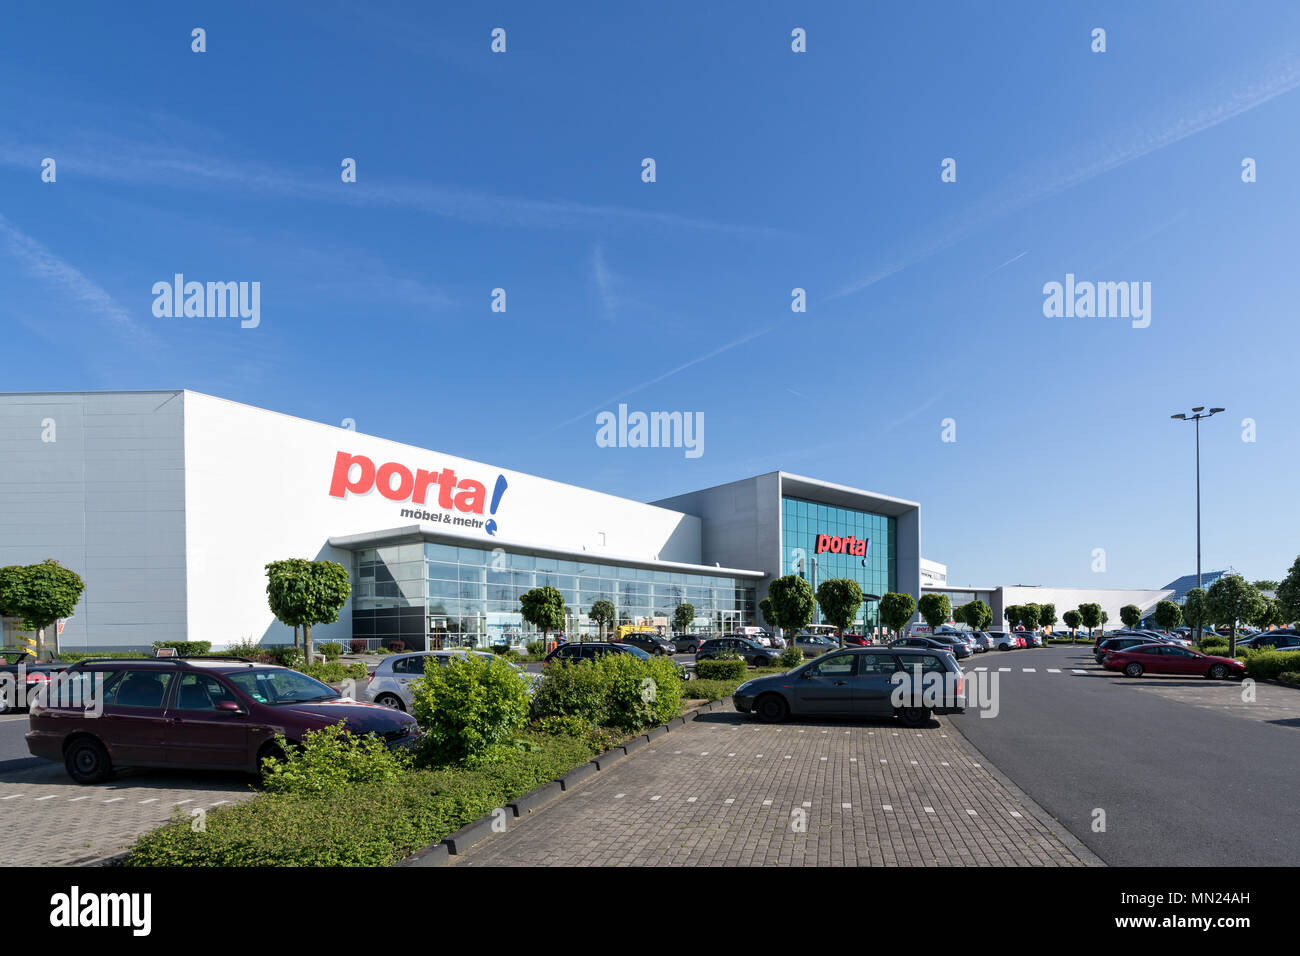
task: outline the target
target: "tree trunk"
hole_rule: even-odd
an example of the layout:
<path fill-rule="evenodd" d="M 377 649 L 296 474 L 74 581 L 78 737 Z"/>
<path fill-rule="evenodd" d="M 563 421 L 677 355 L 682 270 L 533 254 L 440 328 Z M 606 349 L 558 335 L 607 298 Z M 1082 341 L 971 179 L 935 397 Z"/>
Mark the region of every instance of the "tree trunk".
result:
<path fill-rule="evenodd" d="M 45 653 L 45 627 L 37 627 L 36 659 L 43 660 Z"/>
<path fill-rule="evenodd" d="M 300 647 L 299 625 L 294 625 L 294 632 L 293 645 L 296 650 Z"/>
<path fill-rule="evenodd" d="M 311 631 L 311 625 L 303 625 L 303 631 L 306 663 L 310 664 L 312 660 L 313 649 Z"/>

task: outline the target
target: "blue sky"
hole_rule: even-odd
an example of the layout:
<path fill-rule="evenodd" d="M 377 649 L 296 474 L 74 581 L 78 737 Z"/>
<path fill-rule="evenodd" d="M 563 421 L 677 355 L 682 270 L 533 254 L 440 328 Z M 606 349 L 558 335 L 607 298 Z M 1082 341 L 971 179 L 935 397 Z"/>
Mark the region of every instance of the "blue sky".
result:
<path fill-rule="evenodd" d="M 1168 417 L 1198 404 L 1229 410 L 1203 426 L 1204 566 L 1281 578 L 1300 549 L 1296 370 L 1300 185 L 1300 9 L 1292 5 L 943 3 L 921 5 L 801 4 L 497 4 L 460 12 L 418 4 L 171 4 L 18 6 L 0 39 L 0 391 L 185 387 L 438 450 L 645 500 L 779 468 L 920 501 L 925 555 L 949 565 L 952 583 L 1152 587 L 1195 569 L 1193 429 Z M 153 317 L 151 286 L 180 271 L 190 279 L 261 282 L 261 323 Z M 705 450 L 598 448 L 595 415 L 624 401 L 633 410 L 703 412 Z M 1082 280 L 1151 282 L 1150 327 L 1119 318 L 1044 318 L 1043 286 L 1070 273 Z M 341 158 L 357 159 L 357 183 L 340 182 Z M 207 29 L 207 53 L 191 53 L 191 28 Z M 507 53 L 489 51 L 492 28 L 506 29 Z M 792 288 L 807 289 L 808 312 L 791 312 Z M 944 157 L 957 159 L 957 182 L 939 181 Z M 1090 52 L 1092 28 L 1106 29 L 1107 52 Z M 1241 182 L 1242 158 L 1256 159 L 1258 182 Z M 793 28 L 807 30 L 807 53 L 790 51 Z M 494 287 L 507 290 L 507 312 L 489 310 Z M 57 182 L 40 181 L 45 156 L 57 160 Z M 641 182 L 642 158 L 656 160 L 657 182 Z M 1094 548 L 1106 549 L 1106 573 L 1092 572 Z M 941 441 L 943 419 L 956 420 L 956 442 Z M 1256 441 L 1243 441 L 1242 419 L 1255 420 Z"/>

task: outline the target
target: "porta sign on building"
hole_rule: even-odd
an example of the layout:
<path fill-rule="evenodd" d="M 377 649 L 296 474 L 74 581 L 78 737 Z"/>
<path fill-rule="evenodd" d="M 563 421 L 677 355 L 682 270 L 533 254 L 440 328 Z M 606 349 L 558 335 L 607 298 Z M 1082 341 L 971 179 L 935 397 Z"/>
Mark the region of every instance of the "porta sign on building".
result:
<path fill-rule="evenodd" d="M 820 553 L 846 554 L 864 558 L 869 554 L 870 539 L 861 539 L 851 536 L 835 536 L 824 534 L 818 534 L 816 544 L 815 553 Z"/>

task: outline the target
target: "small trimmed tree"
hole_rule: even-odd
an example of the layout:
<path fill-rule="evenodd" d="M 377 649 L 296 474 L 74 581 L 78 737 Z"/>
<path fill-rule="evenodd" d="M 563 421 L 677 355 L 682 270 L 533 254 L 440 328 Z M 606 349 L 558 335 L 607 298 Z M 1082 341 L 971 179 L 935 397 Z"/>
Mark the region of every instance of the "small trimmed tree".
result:
<path fill-rule="evenodd" d="M 759 603 L 759 610 L 767 627 L 772 628 L 777 628 L 778 626 L 770 598 L 764 597 Z"/>
<path fill-rule="evenodd" d="M 949 619 L 951 611 L 950 602 L 947 594 L 933 593 L 923 594 L 917 604 L 917 608 L 923 618 L 933 631 L 943 624 Z"/>
<path fill-rule="evenodd" d="M 1093 629 L 1101 625 L 1103 621 L 1103 613 L 1100 604 L 1096 603 L 1087 603 L 1079 605 L 1078 612 L 1080 617 L 1081 623 L 1089 629 L 1089 638 L 1092 639 L 1093 635 Z"/>
<path fill-rule="evenodd" d="M 1135 628 L 1142 619 L 1141 609 L 1137 605 L 1131 604 L 1126 604 L 1120 610 L 1121 622 L 1128 628 Z"/>
<path fill-rule="evenodd" d="M 268 604 L 277 618 L 287 625 L 303 627 L 303 644 L 307 663 L 312 661 L 313 652 L 311 628 L 316 625 L 336 622 L 350 595 L 350 579 L 347 571 L 341 564 L 331 561 L 310 561 L 302 559 L 289 559 L 284 561 L 270 562 L 265 566 L 268 578 Z"/>
<path fill-rule="evenodd" d="M 548 585 L 531 589 L 520 596 L 521 614 L 525 620 L 543 633 L 543 642 L 549 641 L 549 632 L 564 628 L 565 614 L 565 604 L 563 596 L 559 590 Z"/>
<path fill-rule="evenodd" d="M 612 602 L 603 599 L 594 602 L 587 616 L 598 624 L 600 638 L 604 640 L 606 628 L 614 623 L 616 616 L 616 610 Z"/>
<path fill-rule="evenodd" d="M 1039 606 L 1039 625 L 1051 630 L 1053 629 L 1058 619 L 1055 604 L 1044 604 Z"/>
<path fill-rule="evenodd" d="M 1157 626 L 1167 630 L 1179 626 L 1183 617 L 1181 609 L 1175 602 L 1168 600 L 1162 600 L 1157 603 L 1152 616 Z"/>
<path fill-rule="evenodd" d="M 862 604 L 862 592 L 859 583 L 852 579 L 837 578 L 825 580 L 819 584 L 816 593 L 816 599 L 826 620 L 839 631 L 839 645 L 844 646 L 843 632 L 852 625 Z"/>
<path fill-rule="evenodd" d="M 685 632 L 694 621 L 696 612 L 694 606 L 689 603 L 681 603 L 675 608 L 673 623 L 675 631 L 680 634 Z"/>
<path fill-rule="evenodd" d="M 815 597 L 811 585 L 800 575 L 791 574 L 774 579 L 769 586 L 767 597 L 777 626 L 790 635 L 791 641 L 800 628 L 806 627 L 812 621 L 815 609 Z"/>
<path fill-rule="evenodd" d="M 1222 576 L 1211 585 L 1207 592 L 1207 607 L 1213 620 L 1230 628 L 1228 656 L 1235 655 L 1236 632 L 1239 621 L 1247 621 L 1257 614 L 1262 597 L 1257 590 L 1240 576 L 1235 574 Z"/>
<path fill-rule="evenodd" d="M 993 618 L 992 611 L 988 604 L 981 600 L 976 600 L 964 605 L 966 623 L 975 630 L 985 630 L 992 622 Z"/>
<path fill-rule="evenodd" d="M 1068 610 L 1062 615 L 1063 623 L 1070 629 L 1072 639 L 1076 636 L 1075 633 L 1082 623 L 1082 619 L 1080 613 L 1076 610 Z"/>
<path fill-rule="evenodd" d="M 1280 611 L 1284 621 L 1289 622 L 1300 621 L 1300 557 L 1297 557 L 1285 578 L 1280 582 L 1275 590 Z"/>
<path fill-rule="evenodd" d="M 1037 604 L 1030 603 L 1019 607 L 1019 615 L 1020 623 L 1024 626 L 1027 631 L 1033 631 L 1037 629 L 1039 622 L 1039 608 Z"/>
<path fill-rule="evenodd" d="M 1200 644 L 1202 628 L 1211 621 L 1206 590 L 1201 588 L 1193 588 L 1187 592 L 1182 609 L 1183 617 L 1187 624 L 1195 629 L 1195 641 Z"/>
<path fill-rule="evenodd" d="M 22 627 L 36 631 L 36 658 L 45 658 L 45 631 L 59 620 L 72 616 L 85 587 L 83 579 L 75 571 L 65 568 L 54 559 L 47 559 L 37 564 L 22 566 L 11 566 L 0 569 L 0 613 L 18 618 Z M 58 649 L 57 628 L 54 639 L 56 653 Z"/>
<path fill-rule="evenodd" d="M 896 634 L 906 625 L 916 610 L 916 601 L 910 593 L 888 592 L 881 597 L 879 605 L 879 611 L 881 622 Z"/>

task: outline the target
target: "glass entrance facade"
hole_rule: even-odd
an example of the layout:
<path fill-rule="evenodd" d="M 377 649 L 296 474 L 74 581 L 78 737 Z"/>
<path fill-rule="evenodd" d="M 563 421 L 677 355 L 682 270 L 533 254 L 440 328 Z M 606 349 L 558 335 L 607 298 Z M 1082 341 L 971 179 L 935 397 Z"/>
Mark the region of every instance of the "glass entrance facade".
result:
<path fill-rule="evenodd" d="M 782 500 L 782 574 L 796 573 L 811 581 L 813 557 L 817 559 L 817 582 L 839 577 L 856 580 L 865 594 L 881 595 L 897 589 L 896 537 L 897 518 L 848 509 L 785 496 Z M 859 617 L 865 627 L 870 628 L 877 625 L 878 601 L 865 601 Z M 839 541 L 826 543 L 837 550 L 816 551 L 820 534 Z"/>
<path fill-rule="evenodd" d="M 677 605 L 687 602 L 695 607 L 693 631 L 710 632 L 755 622 L 754 582 L 743 578 L 634 567 L 592 560 L 566 560 L 540 555 L 423 542 L 356 551 L 353 563 L 353 637 L 385 646 L 400 639 L 407 649 L 508 644 L 516 646 L 543 636 L 521 618 L 519 597 L 534 587 L 553 586 L 563 594 L 567 611 L 566 635 L 596 638 L 600 628 L 586 616 L 594 602 L 607 599 L 616 607 L 617 623 L 653 625 L 669 631 Z"/>

